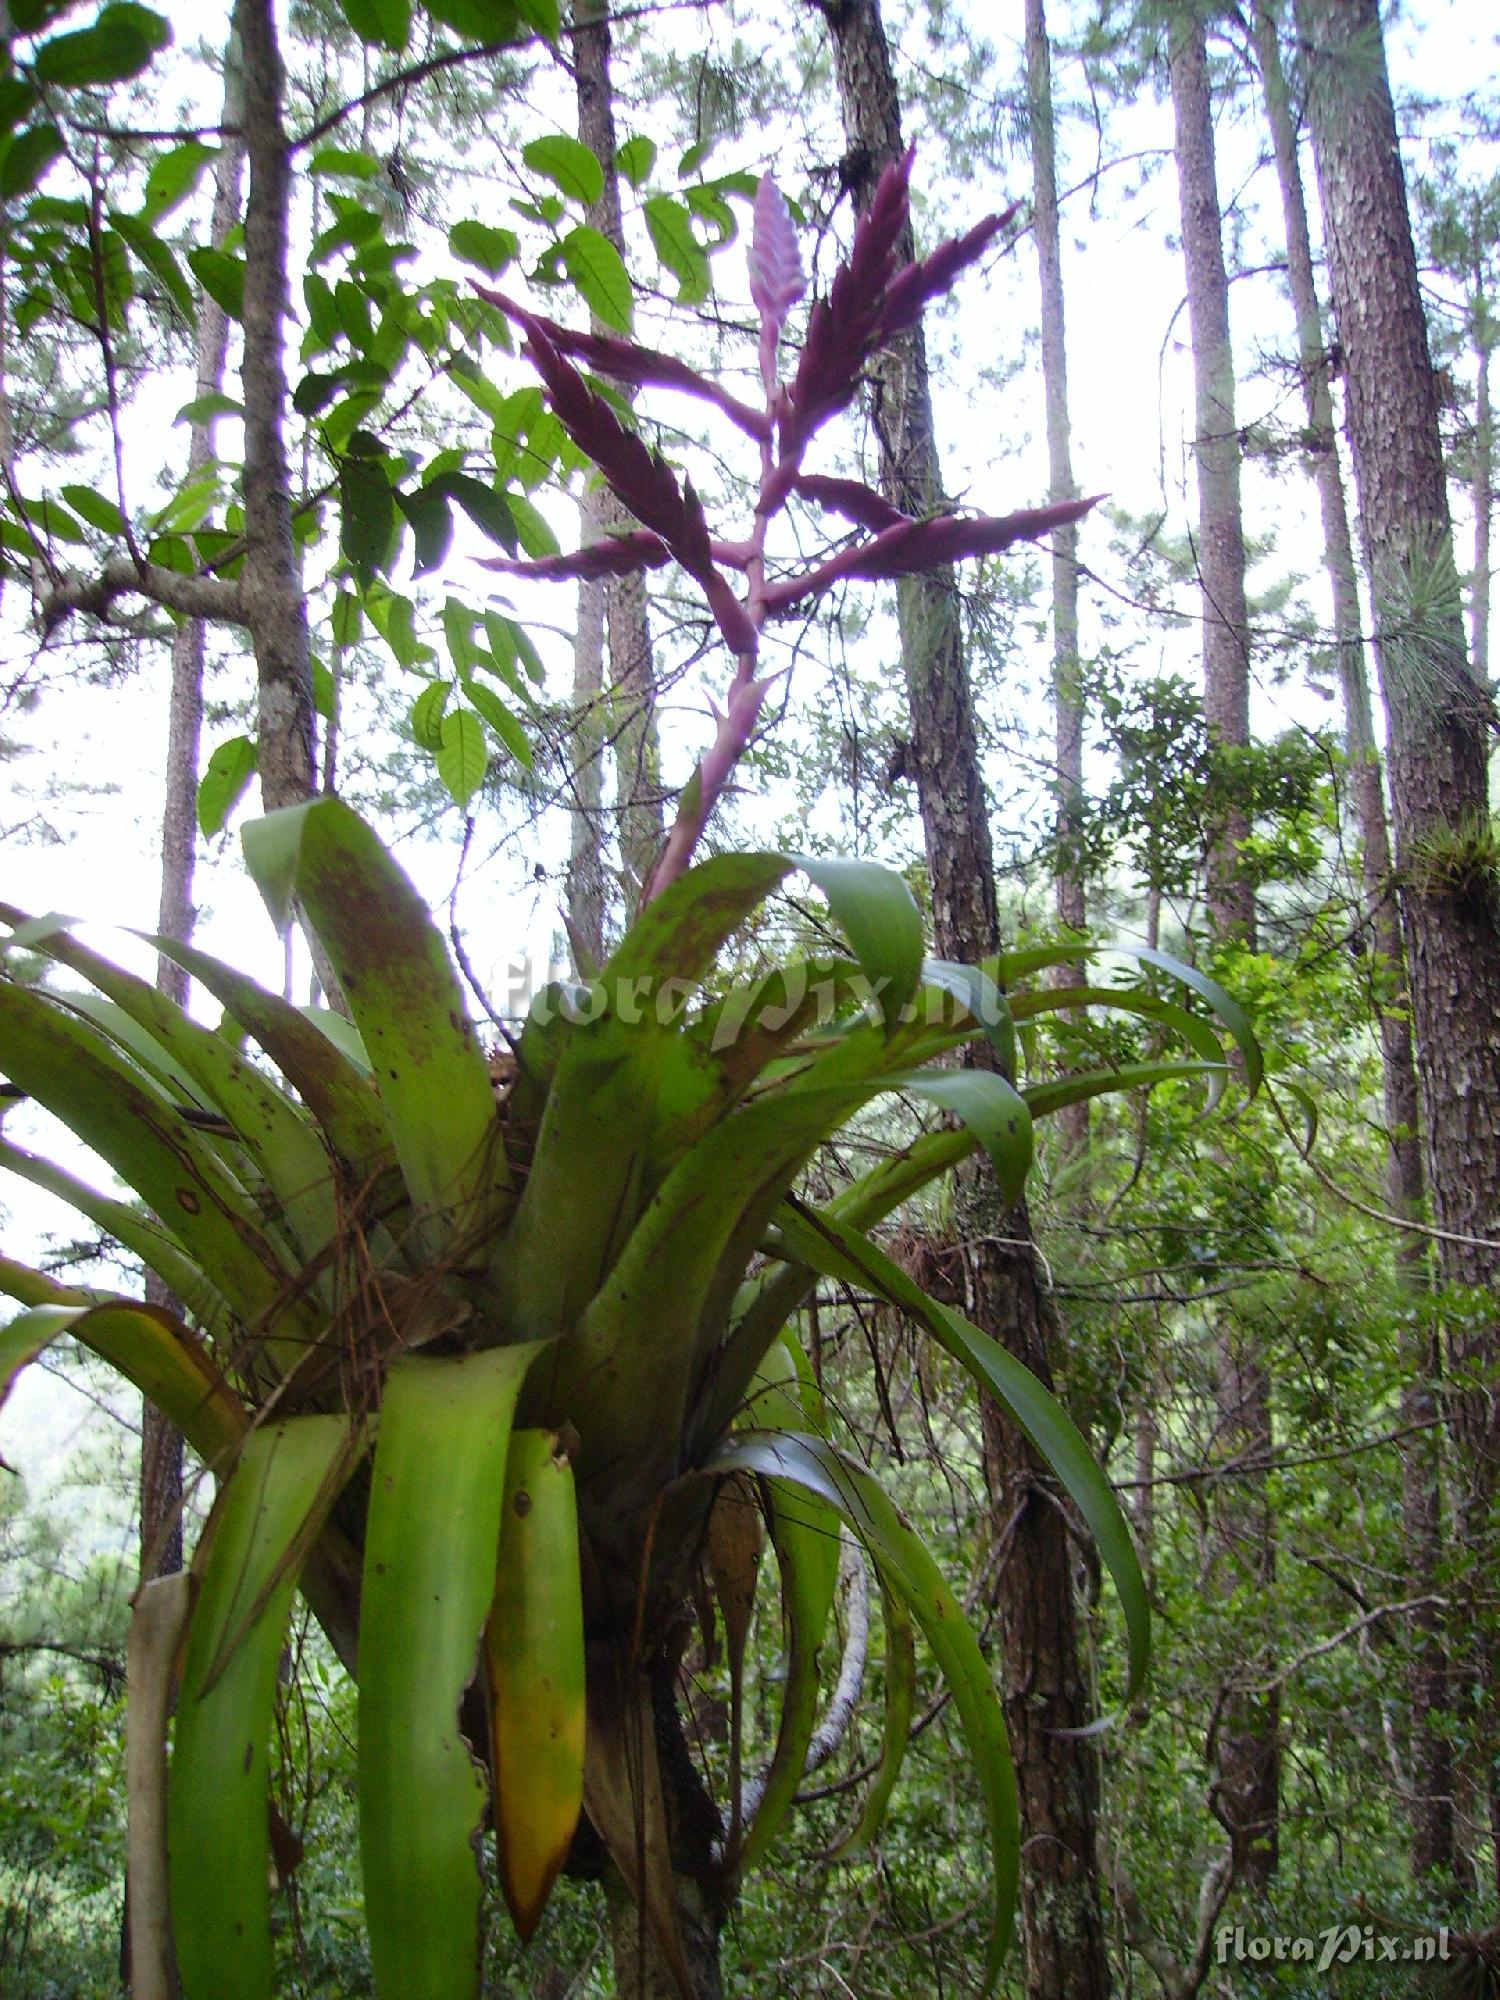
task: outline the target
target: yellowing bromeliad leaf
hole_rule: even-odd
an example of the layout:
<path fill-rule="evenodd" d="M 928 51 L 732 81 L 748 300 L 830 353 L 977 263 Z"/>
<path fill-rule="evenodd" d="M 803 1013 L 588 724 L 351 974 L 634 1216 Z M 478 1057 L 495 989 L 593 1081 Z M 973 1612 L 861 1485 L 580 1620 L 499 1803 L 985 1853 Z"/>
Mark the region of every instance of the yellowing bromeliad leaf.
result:
<path fill-rule="evenodd" d="M 586 1720 L 584 1643 L 578 1529 L 572 1467 L 554 1432 L 526 1429 L 513 1433 L 508 1457 L 495 1600 L 484 1638 L 494 1779 L 494 1811 L 501 1882 L 519 1936 L 529 1940 L 568 1853 L 582 1805 Z"/>

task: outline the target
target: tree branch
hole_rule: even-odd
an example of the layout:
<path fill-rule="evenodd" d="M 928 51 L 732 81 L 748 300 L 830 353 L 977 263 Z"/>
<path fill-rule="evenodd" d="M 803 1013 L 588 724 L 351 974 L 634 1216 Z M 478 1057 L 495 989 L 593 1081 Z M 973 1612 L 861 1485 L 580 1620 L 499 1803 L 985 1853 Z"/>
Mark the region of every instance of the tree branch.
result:
<path fill-rule="evenodd" d="M 211 576 L 179 573 L 148 562 L 136 563 L 126 556 L 108 560 L 95 575 L 86 575 L 62 570 L 40 596 L 38 610 L 44 640 L 68 617 L 77 612 L 108 619 L 118 598 L 135 596 L 180 614 L 217 623 L 243 623 L 247 614 L 239 582 Z"/>

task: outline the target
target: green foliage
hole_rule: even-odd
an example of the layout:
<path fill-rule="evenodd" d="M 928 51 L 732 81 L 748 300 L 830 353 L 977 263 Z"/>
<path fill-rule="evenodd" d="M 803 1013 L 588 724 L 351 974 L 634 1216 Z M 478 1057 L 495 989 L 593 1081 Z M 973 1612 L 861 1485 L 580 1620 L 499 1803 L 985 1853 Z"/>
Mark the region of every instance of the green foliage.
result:
<path fill-rule="evenodd" d="M 788 1429 L 772 1430 L 766 1356 L 819 1269 L 857 1279 L 926 1322 L 973 1379 L 1001 1395 L 1051 1461 L 1100 1538 L 1131 1623 L 1131 1690 L 1144 1667 L 1144 1597 L 1119 1509 L 1049 1392 L 957 1315 L 935 1306 L 860 1230 L 953 1161 L 950 1146 L 912 1155 L 909 1176 L 877 1169 L 825 1217 L 789 1198 L 820 1142 L 878 1096 L 898 1091 L 958 1112 L 1015 1193 L 1031 1153 L 1027 1096 L 985 1069 L 923 1075 L 930 1057 L 995 1030 L 999 971 L 924 965 L 918 914 L 902 881 L 867 864 L 756 854 L 717 857 L 678 879 L 638 918 L 561 1034 L 543 1009 L 520 1038 L 517 1082 L 499 1111 L 444 947 L 408 883 L 350 809 L 326 799 L 248 827 L 246 857 L 279 925 L 298 906 L 336 968 L 358 1032 L 336 1044 L 294 1010 L 196 953 L 178 953 L 231 1010 L 214 1034 L 50 925 L 10 916 L 17 937 L 92 980 L 104 1004 L 0 982 L 0 1054 L 8 1071 L 98 1147 L 156 1210 L 173 1274 L 199 1254 L 218 1318 L 212 1348 L 168 1315 L 117 1302 L 31 1305 L 10 1331 L 10 1374 L 65 1328 L 165 1406 L 225 1479 L 203 1542 L 171 1777 L 175 1926 L 189 2000 L 222 1988 L 226 1938 L 234 1932 L 236 1993 L 270 1993 L 273 1957 L 266 1907 L 269 1704 L 297 1578 L 346 1663 L 360 1657 L 359 1806 L 368 1922 L 377 1981 L 394 1993 L 470 1991 L 481 1899 L 473 1852 L 485 1794 L 452 1726 L 492 1598 L 511 1415 L 572 1443 L 588 1598 L 565 1623 L 576 1657 L 551 1667 L 590 1743 L 545 1876 L 554 1871 L 587 1784 L 593 1824 L 626 1870 L 660 1775 L 634 1762 L 634 1639 L 643 1611 L 653 1628 L 684 1591 L 719 1479 L 733 1471 L 762 1478 L 798 1645 L 776 1772 L 743 1854 L 765 1853 L 801 1772 L 830 1583 L 804 1591 L 810 1519 L 794 1488 L 851 1523 L 884 1583 L 929 1638 L 976 1760 L 996 1874 L 985 1988 L 997 1977 L 1014 1899 L 1017 1815 L 1002 1714 L 975 1642 L 921 1542 L 857 1461 L 801 1426 L 803 1391 L 778 1390 Z M 694 1012 L 683 1006 L 731 933 L 795 865 L 817 882 L 857 954 L 818 989 L 767 1013 L 763 981 Z M 633 1879 L 669 1956 L 677 1920 L 664 1858 Z M 500 1786 L 492 1811 L 513 1856 L 543 1804 Z M 1226 1020 L 1254 1057 L 1241 1016 L 1210 981 L 1180 969 Z M 223 1121 L 227 1149 L 192 1139 L 183 1104 Z M 235 1047 L 248 1030 L 285 1081 L 243 1067 Z M 195 1867 L 209 1819 L 220 1826 L 214 1877 Z M 581 1589 L 550 1559 L 535 1590 Z M 746 1264 L 769 1237 L 772 1263 L 747 1285 Z M 46 1281 L 19 1271 L 5 1280 L 26 1299 Z M 378 1445 L 365 1476 L 366 1425 L 378 1407 Z"/>

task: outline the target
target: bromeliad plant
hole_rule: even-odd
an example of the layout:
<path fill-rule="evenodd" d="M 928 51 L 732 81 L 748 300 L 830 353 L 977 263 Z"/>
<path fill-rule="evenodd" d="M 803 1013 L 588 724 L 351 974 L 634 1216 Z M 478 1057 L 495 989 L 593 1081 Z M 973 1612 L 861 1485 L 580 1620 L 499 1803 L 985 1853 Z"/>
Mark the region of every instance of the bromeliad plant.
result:
<path fill-rule="evenodd" d="M 924 959 L 920 913 L 901 878 L 866 862 L 736 852 L 693 863 L 699 833 L 755 723 L 765 689 L 755 663 L 765 617 L 847 575 L 886 576 L 1041 531 L 1057 514 L 912 523 L 855 484 L 803 475 L 802 456 L 818 425 L 847 401 L 862 360 L 994 238 L 994 220 L 922 263 L 896 268 L 906 165 L 887 177 L 786 384 L 775 376 L 779 330 L 802 285 L 789 221 L 773 186 L 761 188 L 752 265 L 767 403 L 757 414 L 657 354 L 559 329 L 511 304 L 559 417 L 644 525 L 561 568 L 676 559 L 695 581 L 740 661 L 715 742 L 687 795 L 638 917 L 587 987 L 539 996 L 498 1094 L 443 942 L 409 882 L 353 810 L 328 797 L 249 826 L 245 858 L 280 924 L 296 909 L 339 978 L 351 1020 L 294 1008 L 200 951 L 155 939 L 224 1009 L 212 1030 L 48 920 L 0 904 L 11 947 L 41 952 L 92 990 L 0 982 L 0 1070 L 109 1162 L 141 1204 L 106 1197 L 3 1139 L 0 1164 L 67 1200 L 168 1282 L 183 1316 L 0 1263 L 0 1284 L 25 1307 L 0 1338 L 0 1384 L 65 1332 L 116 1367 L 178 1425 L 219 1486 L 198 1552 L 184 1646 L 147 1644 L 156 1584 L 137 1600 L 131 1897 L 138 1929 L 165 1940 L 166 1910 L 148 1907 L 163 1844 L 170 1881 L 170 1935 L 186 2000 L 265 2000 L 273 1988 L 267 1752 L 291 1598 L 298 1585 L 358 1684 L 360 1845 L 371 1956 L 383 2000 L 460 2000 L 479 1991 L 482 1829 L 493 1823 L 497 1874 L 518 1931 L 529 1937 L 560 1869 L 613 1874 L 619 1951 L 654 1991 L 714 1991 L 716 1936 L 739 1878 L 774 1841 L 805 1770 L 844 1529 L 864 1546 L 886 1606 L 889 1726 L 857 1840 L 876 1828 L 902 1762 L 919 1627 L 949 1687 L 988 1811 L 995 1888 L 988 1988 L 1012 1922 L 1018 1815 L 1001 1708 L 978 1643 L 932 1559 L 871 1474 L 832 1437 L 793 1335 L 798 1309 L 820 1278 L 855 1284 L 909 1312 L 1025 1429 L 1092 1527 L 1125 1609 L 1132 1692 L 1147 1664 L 1146 1598 L 1121 1514 L 1081 1438 L 1052 1396 L 994 1341 L 918 1288 L 868 1232 L 980 1146 L 1012 1197 L 1025 1182 L 1034 1116 L 1104 1090 L 1228 1074 L 1220 1039 L 1204 1018 L 1143 990 L 1009 990 L 1077 945 L 964 967 Z M 721 1597 L 737 1711 L 756 1547 L 741 1529 L 753 1501 L 774 1549 L 790 1649 L 778 1736 L 768 1771 L 715 1807 L 688 1757 L 674 1708 L 689 1605 Z M 754 527 L 743 542 L 714 541 L 693 495 L 581 379 L 563 349 L 622 379 L 694 385 L 760 441 L 763 473 Z M 1117 1071 L 1015 1085 L 1015 1020 L 1102 998 L 1180 1035 L 1190 1053 Z M 713 979 L 720 949 L 796 869 L 821 889 L 850 949 L 726 985 Z M 818 1209 L 797 1194 L 800 1176 L 826 1138 L 889 1093 L 958 1115 L 961 1127 L 926 1130 Z M 873 530 L 798 578 L 768 575 L 765 526 L 794 491 Z M 1202 976 L 1146 953 L 1206 997 L 1237 1042 L 1252 1086 L 1259 1056 L 1240 1012 Z M 175 1659 L 176 1718 L 162 1832 L 150 1815 Z M 988 1067 L 929 1067 L 975 1041 L 992 1045 Z"/>

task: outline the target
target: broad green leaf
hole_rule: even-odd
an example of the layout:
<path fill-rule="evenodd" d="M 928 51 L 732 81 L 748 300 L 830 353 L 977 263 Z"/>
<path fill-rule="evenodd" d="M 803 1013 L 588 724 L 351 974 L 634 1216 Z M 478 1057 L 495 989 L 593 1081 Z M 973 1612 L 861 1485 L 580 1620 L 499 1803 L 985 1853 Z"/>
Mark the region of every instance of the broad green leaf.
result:
<path fill-rule="evenodd" d="M 605 970 L 605 980 L 617 983 L 633 977 L 697 980 L 708 970 L 725 941 L 778 886 L 795 862 L 781 854 L 749 852 L 719 855 L 698 863 L 641 911 L 621 940 Z"/>
<path fill-rule="evenodd" d="M 528 1942 L 569 1852 L 582 1804 L 586 1725 L 586 1682 L 579 1537 L 572 1465 L 555 1432 L 520 1429 L 510 1439 L 495 1594 L 484 1640 L 498 1862 L 502 1885 L 519 1937 Z"/>
<path fill-rule="evenodd" d="M 482 45 L 509 42 L 517 38 L 517 10 L 512 0 L 427 0 L 427 10 L 436 19 L 452 29 L 464 40 Z"/>
<path fill-rule="evenodd" d="M 516 256 L 519 245 L 515 233 L 471 219 L 467 219 L 454 225 L 449 232 L 449 246 L 453 254 L 462 261 L 476 267 L 492 278 L 500 276 Z"/>
<path fill-rule="evenodd" d="M 11 133 L 40 101 L 34 85 L 24 78 L 10 74 L 0 77 L 0 130 Z M 12 5 L 10 15 L 13 26 L 21 32 L 30 33 L 36 24 L 29 25 L 22 23 L 20 6 Z"/>
<path fill-rule="evenodd" d="M 514 525 L 515 536 L 523 551 L 529 556 L 540 557 L 557 554 L 560 550 L 557 538 L 548 520 L 522 493 L 512 490 L 506 496 L 505 503 Z"/>
<path fill-rule="evenodd" d="M 434 650 L 420 641 L 416 635 L 415 608 L 410 599 L 390 591 L 383 585 L 369 588 L 362 599 L 373 626 L 386 641 L 398 663 L 405 669 L 433 660 L 436 656 Z"/>
<path fill-rule="evenodd" d="M 356 35 L 366 43 L 386 48 L 398 54 L 405 49 L 409 37 L 411 16 L 410 0 L 339 0 L 345 17 Z"/>
<path fill-rule="evenodd" d="M 56 36 L 41 44 L 33 58 L 36 75 L 45 83 L 64 88 L 100 86 L 128 80 L 148 67 L 153 56 L 171 44 L 172 29 L 165 19 L 145 7 L 122 1 L 102 8 L 92 27 Z"/>
<path fill-rule="evenodd" d="M 349 1468 L 350 1420 L 343 1416 L 304 1416 L 255 1428 L 217 1501 L 195 1564 L 202 1583 L 191 1621 L 176 1718 L 168 1797 L 173 1927 L 184 2000 L 271 2000 L 274 1970 L 270 1924 L 269 1747 L 279 1670 L 297 1569 Z"/>
<path fill-rule="evenodd" d="M 1108 1481 L 1075 1425 L 1049 1390 L 1015 1357 L 957 1312 L 937 1303 L 863 1233 L 826 1212 L 786 1209 L 783 1233 L 795 1256 L 826 1275 L 871 1287 L 912 1314 L 979 1384 L 999 1400 L 1061 1482 L 1089 1526 L 1119 1594 L 1126 1621 L 1129 1645 L 1127 1703 L 1138 1694 L 1150 1663 L 1150 1604 L 1129 1530 Z"/>
<path fill-rule="evenodd" d="M 359 598 L 350 591 L 340 591 L 335 596 L 331 622 L 334 645 L 347 648 L 358 644 L 363 636 L 364 618 Z"/>
<path fill-rule="evenodd" d="M 42 1305 L 85 1306 L 100 1301 L 101 1295 L 90 1288 L 63 1285 L 42 1273 L 12 1259 L 0 1255 L 0 1293 L 26 1307 Z"/>
<path fill-rule="evenodd" d="M 207 293 L 231 319 L 240 320 L 243 316 L 245 269 L 244 259 L 210 245 L 191 250 L 187 254 L 188 264 Z"/>
<path fill-rule="evenodd" d="M 603 192 L 604 174 L 598 160 L 589 148 L 573 137 L 559 133 L 531 141 L 522 150 L 522 158 L 530 169 L 548 179 L 570 198 L 584 205 L 591 205 L 599 200 Z"/>
<path fill-rule="evenodd" d="M 359 1697 L 359 1793 L 364 1896 L 377 1989 L 392 2000 L 459 2000 L 478 1995 L 481 1883 L 476 1854 L 487 1790 L 457 1727 L 460 1702 L 472 1678 L 481 1636 L 495 1592 L 509 1434 L 515 1403 L 536 1348 L 512 1345 L 443 1360 L 414 1354 L 393 1361 L 386 1381 L 371 1486 L 361 1611 Z"/>
<path fill-rule="evenodd" d="M 60 489 L 62 496 L 78 515 L 101 532 L 114 536 L 122 536 L 126 530 L 124 520 L 116 503 L 88 487 L 77 484 L 64 484 Z"/>
<path fill-rule="evenodd" d="M 246 861 L 279 926 L 287 921 L 295 894 L 333 964 L 369 1056 L 407 1187 L 417 1212 L 417 1232 L 434 1246 L 492 1213 L 494 1198 L 510 1185 L 489 1076 L 444 944 L 414 888 L 366 824 L 342 801 L 326 798 L 276 813 L 245 827 Z"/>
<path fill-rule="evenodd" d="M 56 128 L 49 124 L 34 126 L 17 134 L 8 141 L 0 155 L 0 197 L 11 200 L 28 192 L 38 184 L 48 168 L 64 151 L 63 141 Z"/>
<path fill-rule="evenodd" d="M 561 15 L 560 0 L 516 0 L 516 10 L 522 20 L 527 21 L 547 42 L 556 45 L 561 31 Z"/>
<path fill-rule="evenodd" d="M 987 1813 L 994 1880 L 994 1906 L 982 1997 L 993 1992 L 1013 1927 L 1018 1878 L 1020 1834 L 1017 1795 L 1003 1712 L 977 1639 L 932 1558 L 871 1474 L 824 1440 L 797 1434 L 739 1433 L 721 1445 L 703 1468 L 709 1472 L 746 1470 L 812 1494 L 848 1523 L 866 1547 L 886 1587 L 902 1597 L 924 1633 L 953 1699 Z"/>
<path fill-rule="evenodd" d="M 448 683 L 444 681 L 433 681 L 425 687 L 412 704 L 408 719 L 413 737 L 421 747 L 433 752 L 440 748 L 442 739 L 442 724 L 450 691 Z"/>
<path fill-rule="evenodd" d="M 340 1050 L 365 1078 L 372 1075 L 369 1059 L 359 1032 L 351 1021 L 327 1008 L 305 1003 L 297 1010 Z"/>
<path fill-rule="evenodd" d="M 607 325 L 624 334 L 631 332 L 633 319 L 633 295 L 629 277 L 618 251 L 600 231 L 587 224 L 578 226 L 562 239 L 560 250 L 569 277 L 592 312 Z"/>
<path fill-rule="evenodd" d="M 482 784 L 488 767 L 488 751 L 482 722 L 472 709 L 457 708 L 444 715 L 440 727 L 440 741 L 436 756 L 438 774 L 450 794 L 460 806 L 467 807 Z"/>
<path fill-rule="evenodd" d="M 499 447 L 499 434 L 503 429 L 505 442 L 513 458 L 515 444 L 525 433 L 526 425 L 518 415 L 524 402 L 540 412 L 542 405 L 540 391 L 518 391 L 507 394 L 486 376 L 471 357 L 465 354 L 456 354 L 448 361 L 447 372 L 460 388 L 492 421 L 496 428 L 496 464 L 507 455 Z"/>
<path fill-rule="evenodd" d="M 382 466 L 364 457 L 344 457 L 339 464 L 339 486 L 341 506 L 340 550 L 358 574 L 366 577 L 385 567 L 391 555 L 397 520 L 395 497 Z"/>
<path fill-rule="evenodd" d="M 255 740 L 245 735 L 237 735 L 216 746 L 209 759 L 199 783 L 196 808 L 199 827 L 205 838 L 212 838 L 223 830 L 229 818 L 249 787 L 258 767 L 258 750 Z"/>
<path fill-rule="evenodd" d="M 245 1433 L 248 1417 L 201 1344 L 180 1322 L 161 1309 L 121 1299 L 85 1306 L 39 1305 L 21 1314 L 6 1331 L 2 1350 L 8 1372 L 0 1374 L 0 1402 L 4 1399 L 16 1372 L 53 1340 L 67 1333 L 138 1389 L 175 1426 L 209 1467 L 222 1464 Z"/>
<path fill-rule="evenodd" d="M 452 542 L 453 526 L 448 500 L 442 492 L 429 485 L 410 491 L 397 490 L 394 495 L 396 503 L 412 528 L 414 544 L 413 577 L 423 575 L 439 567 L 446 557 Z"/>
<path fill-rule="evenodd" d="M 311 155 L 307 168 L 313 175 L 355 179 L 362 181 L 376 178 L 381 172 L 381 162 L 368 152 L 338 147 L 320 147 Z"/>
<path fill-rule="evenodd" d="M 561 1325 L 576 1324 L 576 1335 L 560 1350 L 559 1367 L 569 1410 L 584 1436 L 581 1475 L 599 1450 L 624 1462 L 611 1497 L 623 1506 L 648 1496 L 688 1415 L 689 1385 L 712 1354 L 744 1270 L 780 1200 L 819 1144 L 861 1104 L 883 1089 L 886 1043 L 879 1028 L 869 1025 L 837 1041 L 785 1088 L 762 1092 L 708 1130 L 672 1167 L 612 1264 L 605 1280 L 582 1312 L 566 1310 Z M 538 1249 L 533 1283 L 563 1252 L 559 1217 L 550 1251 Z M 588 1270 L 560 1271 L 563 1298 Z M 531 1199 L 538 1172 L 535 1161 L 523 1204 Z M 660 1273 L 670 1267 L 674 1282 L 664 1293 Z"/>
<path fill-rule="evenodd" d="M 67 509 L 54 499 L 44 498 L 35 501 L 20 497 L 18 504 L 24 517 L 48 539 L 62 541 L 80 547 L 86 547 L 90 544 L 88 535 Z"/>
<path fill-rule="evenodd" d="M 1206 1020 L 1183 1007 L 1150 994 L 1119 987 L 1071 986 L 1042 988 L 1034 992 L 1016 996 L 1013 1006 L 1014 1019 L 1023 1020 L 1048 1012 L 1066 1012 L 1085 1007 L 1099 1007 L 1159 1022 L 1189 1044 L 1216 1072 L 1210 1076 L 1209 1109 L 1218 1102 L 1228 1075 L 1223 1048 L 1213 1027 Z"/>
<path fill-rule="evenodd" d="M 619 146 L 616 155 L 615 164 L 618 171 L 637 190 L 648 182 L 657 154 L 655 142 L 643 135 L 634 135 Z"/>
<path fill-rule="evenodd" d="M 493 691 L 482 684 L 465 677 L 463 685 L 466 698 L 496 733 L 518 763 L 526 770 L 534 768 L 534 753 L 522 725 Z"/>
<path fill-rule="evenodd" d="M 959 1001 L 967 1013 L 984 1028 L 987 1040 L 998 1056 L 1002 1074 L 1013 1081 L 1017 1073 L 1017 1055 L 1014 1031 L 1014 1012 L 1007 998 L 984 967 L 939 960 L 925 960 L 922 967 L 922 986 L 936 989 Z"/>
<path fill-rule="evenodd" d="M 331 722 L 336 718 L 338 703 L 338 685 L 330 668 L 322 659 L 314 655 L 311 660 L 313 703 L 314 712 L 323 722 Z"/>
<path fill-rule="evenodd" d="M 194 191 L 207 167 L 218 158 L 218 148 L 190 138 L 157 157 L 148 173 L 141 210 L 141 220 L 153 226 L 174 209 Z"/>
<path fill-rule="evenodd" d="M 141 262 L 157 277 L 189 326 L 196 323 L 197 303 L 193 289 L 172 247 L 142 218 L 112 212 L 112 224 Z M 233 414 L 243 414 L 236 403 L 232 408 Z"/>
<path fill-rule="evenodd" d="M 487 484 L 461 471 L 448 471 L 429 482 L 460 505 L 473 523 L 491 540 L 514 552 L 517 545 L 516 525 L 506 497 Z"/>
<path fill-rule="evenodd" d="M 681 203 L 666 196 L 653 196 L 644 202 L 644 213 L 652 243 L 662 264 L 678 281 L 678 299 L 681 304 L 696 305 L 708 297 L 711 282 L 709 262 L 693 231 L 688 211 Z"/>
<path fill-rule="evenodd" d="M 1132 947 L 1128 954 L 1142 963 L 1155 967 L 1200 994 L 1229 1029 L 1241 1054 L 1247 1083 L 1252 1095 L 1264 1078 L 1263 1058 L 1248 1015 L 1214 980 L 1173 955 L 1153 948 Z"/>

